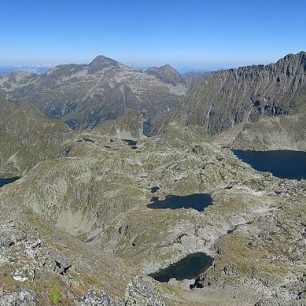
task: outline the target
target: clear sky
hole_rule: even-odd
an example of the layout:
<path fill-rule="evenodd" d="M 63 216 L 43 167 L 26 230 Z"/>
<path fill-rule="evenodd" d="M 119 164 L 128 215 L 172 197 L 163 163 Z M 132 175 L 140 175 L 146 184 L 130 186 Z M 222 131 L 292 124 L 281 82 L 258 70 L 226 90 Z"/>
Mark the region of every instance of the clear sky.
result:
<path fill-rule="evenodd" d="M 169 63 L 178 68 L 186 67 L 201 68 L 217 68 L 241 65 L 272 62 L 288 53 L 295 53 L 306 49 L 306 0 L 107 0 L 0 0 L 0 65 L 40 65 L 66 63 L 86 63 L 100 53 L 130 65 L 144 67 Z"/>

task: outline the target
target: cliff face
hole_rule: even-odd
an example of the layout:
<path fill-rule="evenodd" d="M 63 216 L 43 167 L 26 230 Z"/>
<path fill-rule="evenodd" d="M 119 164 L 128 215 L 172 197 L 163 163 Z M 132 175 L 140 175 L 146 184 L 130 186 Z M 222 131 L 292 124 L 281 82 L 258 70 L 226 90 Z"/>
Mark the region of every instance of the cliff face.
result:
<path fill-rule="evenodd" d="M 179 112 L 179 118 L 184 124 L 189 125 L 197 124 L 205 126 L 209 134 L 216 134 L 246 120 L 252 121 L 256 121 L 263 116 L 275 116 L 287 114 L 295 114 L 306 110 L 306 80 L 305 76 L 306 70 L 306 53 L 302 52 L 295 55 L 288 55 L 274 64 L 244 67 L 213 73 L 207 76 L 205 80 L 195 88 L 191 88 L 188 92 Z"/>

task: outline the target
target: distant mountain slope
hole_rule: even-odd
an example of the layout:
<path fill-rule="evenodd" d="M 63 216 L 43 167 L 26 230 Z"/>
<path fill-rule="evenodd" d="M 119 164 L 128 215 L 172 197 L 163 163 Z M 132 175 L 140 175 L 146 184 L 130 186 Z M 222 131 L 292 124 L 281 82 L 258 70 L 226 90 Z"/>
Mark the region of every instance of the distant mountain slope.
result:
<path fill-rule="evenodd" d="M 294 115 L 261 118 L 258 122 L 246 124 L 242 132 L 241 131 L 234 141 L 233 147 L 244 149 L 265 151 L 266 150 L 291 150 L 306 151 L 306 113 L 302 114 Z"/>
<path fill-rule="evenodd" d="M 41 112 L 29 105 L 17 107 L 11 103 L 0 97 L 0 174 L 9 175 L 22 175 L 23 172 L 33 167 L 39 161 L 50 158 L 55 158 L 63 142 L 73 135 L 73 131 L 64 123 L 58 120 L 51 120 L 46 118 Z"/>
<path fill-rule="evenodd" d="M 288 55 L 274 64 L 267 65 L 251 66 L 212 73 L 207 76 L 202 83 L 195 88 L 191 88 L 187 94 L 184 102 L 179 112 L 179 119 L 183 121 L 186 125 L 196 124 L 204 126 L 210 134 L 215 134 L 231 127 L 245 120 L 256 121 L 263 116 L 276 116 L 284 114 L 294 114 L 306 110 L 306 52 L 301 52 L 295 55 Z"/>
<path fill-rule="evenodd" d="M 196 86 L 200 84 L 207 78 L 209 74 L 214 73 L 212 72 L 194 72 L 190 71 L 192 72 L 188 72 L 183 75 L 185 82 L 188 88 L 194 86 Z"/>
<path fill-rule="evenodd" d="M 49 67 L 41 66 L 0 66 L 0 76 L 2 73 L 2 75 L 14 73 L 19 72 L 24 72 L 40 74 L 47 72 L 49 69 Z"/>
<path fill-rule="evenodd" d="M 169 65 L 164 65 L 166 66 L 158 67 L 152 67 L 146 70 L 146 73 L 153 75 L 160 79 L 161 81 L 172 84 L 172 85 L 183 84 L 185 83 L 183 76 L 177 71 L 172 67 Z"/>
<path fill-rule="evenodd" d="M 40 75 L 21 73 L 4 76 L 0 76 L 0 90 L 9 100 L 13 100 L 20 104 L 31 102 L 50 117 L 64 119 L 72 128 L 79 129 L 93 127 L 103 121 L 116 118 L 128 108 L 135 109 L 143 113 L 145 118 L 152 126 L 166 115 L 175 107 L 181 103 L 186 92 L 185 84 L 175 86 L 167 82 L 162 81 L 155 76 L 135 70 L 107 57 L 97 56 L 90 64 L 74 65 L 61 65 L 49 70 L 46 74 Z"/>

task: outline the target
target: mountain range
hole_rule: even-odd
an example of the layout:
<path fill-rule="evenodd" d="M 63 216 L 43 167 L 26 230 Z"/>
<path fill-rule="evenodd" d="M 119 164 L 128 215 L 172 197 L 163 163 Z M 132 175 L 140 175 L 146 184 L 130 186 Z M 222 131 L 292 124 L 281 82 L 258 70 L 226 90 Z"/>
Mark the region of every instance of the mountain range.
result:
<path fill-rule="evenodd" d="M 24 73 L 19 73 L 0 77 L 0 91 L 10 100 L 19 104 L 30 103 L 35 105 L 49 117 L 63 119 L 71 127 L 75 129 L 81 129 L 93 127 L 106 120 L 115 119 L 128 108 L 134 108 L 141 112 L 146 120 L 148 133 L 152 131 L 154 125 L 168 116 L 171 111 L 181 103 L 187 89 L 184 83 L 169 82 L 169 78 L 175 80 L 178 74 L 172 67 L 165 79 L 161 78 L 162 72 L 157 76 L 153 73 L 141 72 L 104 56 L 98 56 L 89 65 L 63 65 L 52 68 L 47 73 L 40 75 Z"/>
<path fill-rule="evenodd" d="M 41 74 L 46 73 L 49 69 L 49 67 L 45 66 L 0 66 L 0 75 L 3 75 L 12 73 L 23 72 Z"/>
<path fill-rule="evenodd" d="M 35 105 L 49 117 L 62 119 L 73 129 L 92 128 L 107 120 L 114 119 L 123 114 L 126 109 L 130 108 L 138 110 L 143 115 L 145 124 L 145 134 L 151 134 L 159 124 L 175 117 L 185 125 L 199 125 L 204 127 L 209 134 L 216 134 L 232 127 L 237 124 L 248 121 L 253 122 L 264 116 L 273 116 L 291 114 L 305 111 L 305 84 L 306 56 L 303 51 L 295 55 L 290 54 L 274 64 L 242 67 L 241 68 L 202 74 L 189 74 L 182 76 L 175 69 L 168 65 L 150 68 L 143 73 L 104 56 L 98 56 L 90 64 L 74 65 L 61 65 L 53 68 L 43 75 L 20 73 L 0 76 L 0 92 L 9 100 L 19 104 L 31 103 Z"/>

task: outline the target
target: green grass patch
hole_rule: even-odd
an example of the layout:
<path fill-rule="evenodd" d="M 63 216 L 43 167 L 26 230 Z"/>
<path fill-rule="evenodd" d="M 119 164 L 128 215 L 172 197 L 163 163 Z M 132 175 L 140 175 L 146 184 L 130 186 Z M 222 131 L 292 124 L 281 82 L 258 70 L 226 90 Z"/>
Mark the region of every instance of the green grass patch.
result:
<path fill-rule="evenodd" d="M 49 297 L 51 302 L 56 305 L 60 303 L 62 299 L 62 297 L 60 287 L 58 284 L 54 284 L 49 287 Z"/>

